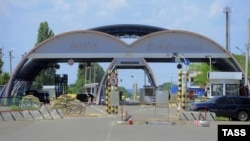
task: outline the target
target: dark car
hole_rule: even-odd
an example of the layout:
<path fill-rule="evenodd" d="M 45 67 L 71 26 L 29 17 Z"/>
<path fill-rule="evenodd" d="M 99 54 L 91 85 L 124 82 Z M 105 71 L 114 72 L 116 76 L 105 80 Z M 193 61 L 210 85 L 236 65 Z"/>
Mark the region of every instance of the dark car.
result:
<path fill-rule="evenodd" d="M 213 112 L 218 116 L 228 117 L 234 120 L 245 121 L 249 120 L 250 116 L 250 97 L 242 96 L 217 96 L 205 102 L 194 103 L 190 105 L 189 109 L 192 111 L 205 111 Z"/>

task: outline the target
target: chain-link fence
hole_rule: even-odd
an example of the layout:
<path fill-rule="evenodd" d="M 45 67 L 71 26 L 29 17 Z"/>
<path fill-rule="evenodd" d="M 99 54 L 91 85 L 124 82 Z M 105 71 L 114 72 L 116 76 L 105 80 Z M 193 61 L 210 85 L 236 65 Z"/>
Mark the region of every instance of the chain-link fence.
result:
<path fill-rule="evenodd" d="M 0 106 L 8 107 L 15 106 L 19 106 L 20 102 L 22 98 L 23 97 L 0 97 Z"/>

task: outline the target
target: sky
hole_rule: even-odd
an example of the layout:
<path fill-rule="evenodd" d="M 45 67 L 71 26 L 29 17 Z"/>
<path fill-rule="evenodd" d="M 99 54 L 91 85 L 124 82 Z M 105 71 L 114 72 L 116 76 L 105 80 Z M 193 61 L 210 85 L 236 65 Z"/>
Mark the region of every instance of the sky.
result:
<path fill-rule="evenodd" d="M 96 27 L 108 25 L 123 24 L 140 24 L 161 27 L 176 30 L 184 30 L 198 33 L 211 39 L 223 46 L 226 44 L 226 16 L 223 11 L 225 7 L 230 7 L 232 10 L 230 14 L 229 25 L 229 35 L 230 39 L 229 44 L 229 48 L 232 53 L 239 54 L 245 54 L 246 46 L 248 42 L 248 32 L 247 28 L 250 15 L 250 0 L 0 0 L 0 47 L 3 51 L 3 55 L 2 59 L 4 63 L 3 72 L 10 72 L 10 67 L 14 70 L 24 54 L 32 49 L 37 41 L 38 29 L 41 22 L 47 21 L 51 30 L 55 33 L 55 35 L 74 30 L 85 30 Z M 150 65 L 156 77 L 157 84 L 161 84 L 165 82 L 177 82 L 178 71 L 175 63 L 165 64 L 154 63 Z M 139 88 L 144 84 L 148 85 L 147 77 L 145 82 L 143 70 L 118 70 L 119 86 L 123 86 L 127 88 L 132 88 L 134 83 L 137 83 Z M 62 64 L 60 68 L 57 72 L 59 74 L 69 74 L 69 84 L 75 83 L 77 74 L 77 65 L 70 66 L 67 64 Z M 109 63 L 101 64 L 105 71 Z M 12 51 L 12 61 L 10 61 L 9 51 Z"/>

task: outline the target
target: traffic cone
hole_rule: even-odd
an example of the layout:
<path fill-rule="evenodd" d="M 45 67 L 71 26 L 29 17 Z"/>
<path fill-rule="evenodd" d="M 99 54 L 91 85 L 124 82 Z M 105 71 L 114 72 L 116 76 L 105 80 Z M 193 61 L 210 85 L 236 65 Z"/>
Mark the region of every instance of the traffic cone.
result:
<path fill-rule="evenodd" d="M 131 117 L 128 121 L 129 126 L 130 125 L 133 125 L 133 122 Z"/>

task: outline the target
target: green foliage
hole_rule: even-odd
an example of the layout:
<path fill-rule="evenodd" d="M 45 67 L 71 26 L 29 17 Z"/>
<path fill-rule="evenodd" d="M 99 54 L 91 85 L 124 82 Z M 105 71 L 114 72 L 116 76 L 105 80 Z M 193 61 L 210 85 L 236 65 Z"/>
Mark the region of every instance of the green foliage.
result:
<path fill-rule="evenodd" d="M 46 22 L 42 22 L 41 21 L 40 26 L 38 30 L 38 32 L 37 43 L 36 44 L 43 42 L 45 40 L 49 38 L 54 36 L 54 34 L 52 30 L 48 28 L 50 27 L 49 26 L 47 22 L 45 21 Z"/>
<path fill-rule="evenodd" d="M 79 79 L 77 79 L 75 84 L 70 85 L 68 91 L 69 93 L 73 93 L 77 94 L 78 93 L 82 93 L 84 85 L 90 83 L 97 83 L 101 82 L 102 78 L 104 74 L 104 71 L 102 67 L 97 63 L 92 63 L 91 67 L 86 67 L 86 63 L 79 63 L 79 67 L 77 77 Z"/>
<path fill-rule="evenodd" d="M 0 68 L 2 68 L 4 63 L 2 60 L 2 59 L 0 59 Z M 2 73 L 1 71 L 0 73 Z M 0 49 L 1 50 L 1 49 Z M 2 70 L 1 70 L 2 71 Z"/>
<path fill-rule="evenodd" d="M 126 88 L 124 87 L 119 87 L 119 90 L 122 91 L 124 97 L 126 98 L 130 97 L 130 95 Z"/>
<path fill-rule="evenodd" d="M 71 94 L 78 94 L 75 92 L 79 92 L 78 91 L 76 88 L 75 84 L 70 84 L 68 87 L 68 93 Z"/>
<path fill-rule="evenodd" d="M 243 71 L 244 73 L 245 71 L 245 63 L 246 59 L 245 61 L 245 56 L 241 55 L 233 54 L 234 57 L 237 61 L 241 67 Z M 249 68 L 248 71 L 248 77 L 249 79 L 250 70 Z M 248 67 L 250 64 L 250 60 L 248 63 Z"/>
<path fill-rule="evenodd" d="M 167 83 L 163 83 L 161 87 L 162 89 L 162 90 L 166 91 L 170 91 L 171 87 L 171 82 L 165 82 Z"/>
<path fill-rule="evenodd" d="M 9 73 L 3 72 L 2 71 L 0 68 L 1 73 L 0 71 L 0 85 L 4 85 L 9 81 L 10 77 Z M 4 63 L 0 58 L 0 67 L 1 69 Z"/>
<path fill-rule="evenodd" d="M 20 110 L 21 108 L 20 107 L 16 105 L 13 105 L 9 108 L 12 110 Z"/>
<path fill-rule="evenodd" d="M 209 73 L 210 67 L 207 63 L 193 63 L 189 65 L 189 71 L 193 71 L 198 73 L 194 79 L 193 77 L 193 84 L 195 85 L 204 86 L 206 85 L 208 81 L 207 76 L 208 71 Z M 211 68 L 212 70 L 214 69 L 212 68 Z"/>
<path fill-rule="evenodd" d="M 35 89 L 39 90 L 42 89 L 43 85 L 54 85 L 55 83 L 55 76 L 56 70 L 53 68 L 49 67 L 49 68 L 42 70 L 38 76 L 36 78 L 34 84 L 33 82 L 34 88 Z"/>
<path fill-rule="evenodd" d="M 37 75 L 33 84 L 33 88 L 37 90 L 38 90 L 42 89 L 43 85 L 53 85 L 55 80 L 55 73 L 56 71 L 54 67 L 47 67 L 49 68 L 45 68 L 39 73 L 38 77 Z M 36 45 L 53 36 L 55 36 L 54 35 L 53 31 L 49 29 L 49 26 L 47 22 L 44 22 L 40 23 L 40 26 L 38 30 L 38 34 L 37 41 Z"/>
<path fill-rule="evenodd" d="M 0 85 L 4 85 L 9 81 L 10 77 L 9 73 L 4 72 L 4 74 L 3 72 L 0 76 Z"/>
<path fill-rule="evenodd" d="M 245 66 L 245 57 L 242 55 L 233 54 L 234 57 L 242 68 L 246 67 Z"/>

